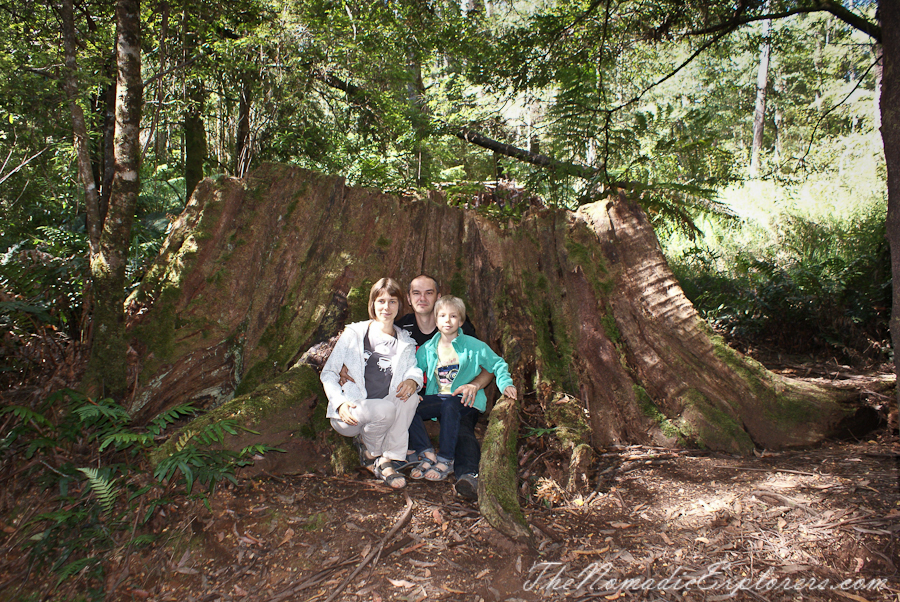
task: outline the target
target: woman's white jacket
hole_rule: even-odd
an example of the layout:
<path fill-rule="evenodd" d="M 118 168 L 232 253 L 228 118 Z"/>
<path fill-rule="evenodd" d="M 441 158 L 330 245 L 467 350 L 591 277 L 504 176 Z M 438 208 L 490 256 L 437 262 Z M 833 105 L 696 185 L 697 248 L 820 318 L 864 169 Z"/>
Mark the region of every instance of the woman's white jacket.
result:
<path fill-rule="evenodd" d="M 350 324 L 346 326 L 324 366 L 320 377 L 328 400 L 327 418 L 339 418 L 338 409 L 342 404 L 368 398 L 365 387 L 364 338 L 372 319 Z M 394 361 L 390 390 L 393 394 L 401 382 L 408 379 L 415 381 L 418 390 L 423 385 L 423 371 L 418 368 L 415 355 L 417 345 L 405 330 L 394 325 L 394 329 L 397 337 L 397 354 Z M 342 388 L 339 383 L 341 366 L 346 366 L 350 375 L 355 382 L 348 381 Z"/>

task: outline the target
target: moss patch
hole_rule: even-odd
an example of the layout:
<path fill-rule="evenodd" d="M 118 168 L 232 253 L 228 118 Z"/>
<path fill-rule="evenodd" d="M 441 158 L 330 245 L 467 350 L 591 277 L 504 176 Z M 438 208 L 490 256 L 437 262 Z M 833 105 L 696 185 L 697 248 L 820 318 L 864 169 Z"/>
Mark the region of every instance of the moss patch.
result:
<path fill-rule="evenodd" d="M 589 441 L 591 430 L 585 419 L 584 413 L 578 401 L 562 393 L 557 393 L 546 407 L 545 415 L 549 423 L 556 426 L 555 434 L 565 449 L 574 448 Z"/>
<path fill-rule="evenodd" d="M 459 266 L 457 272 L 456 270 L 450 280 L 450 294 L 466 301 L 467 287 L 465 276 L 463 271 L 459 270 Z"/>
<path fill-rule="evenodd" d="M 527 525 L 524 514 L 519 505 L 517 495 L 516 461 L 517 457 L 516 446 L 518 435 L 518 421 L 513 421 L 513 425 L 506 431 L 503 420 L 495 418 L 494 413 L 502 413 L 498 404 L 495 408 L 485 434 L 485 452 L 482 457 L 492 458 L 499 464 L 496 468 L 487 472 L 495 477 L 496 481 L 490 484 L 485 483 L 501 508 L 516 522 L 522 525 Z M 516 412 L 514 402 L 506 401 L 511 407 L 506 410 Z M 501 448 L 488 451 L 489 446 Z"/>
<path fill-rule="evenodd" d="M 572 231 L 565 239 L 565 246 L 567 250 L 569 262 L 580 267 L 599 299 L 605 298 L 612 292 L 614 284 L 604 260 L 602 254 L 591 249 L 588 245 L 578 241 L 577 239 L 593 235 L 583 226 Z"/>
<path fill-rule="evenodd" d="M 349 322 L 356 322 L 369 319 L 368 306 L 369 294 L 373 283 L 367 279 L 361 283 L 359 287 L 354 287 L 349 290 L 347 296 Z"/>
<path fill-rule="evenodd" d="M 736 420 L 721 410 L 707 403 L 693 404 L 692 408 L 696 410 L 702 415 L 703 420 L 693 420 L 696 430 L 694 437 L 695 441 L 702 446 L 717 450 L 727 450 L 733 453 L 747 454 L 754 449 L 755 445 L 751 438 Z"/>
<path fill-rule="evenodd" d="M 151 463 L 155 464 L 175 452 L 176 444 L 185 432 L 202 432 L 206 427 L 227 419 L 235 420 L 242 426 L 252 429 L 262 420 L 289 408 L 295 404 L 316 396 L 320 400 L 326 398 L 318 376 L 313 368 L 304 365 L 289 370 L 250 393 L 235 398 L 191 421 L 150 454 Z M 293 425 L 299 429 L 301 425 Z"/>
<path fill-rule="evenodd" d="M 660 430 L 664 436 L 671 439 L 675 439 L 682 445 L 686 445 L 692 441 L 694 432 L 689 423 L 685 421 L 672 422 L 658 407 L 644 388 L 639 385 L 633 384 L 632 388 L 639 407 L 642 413 L 649 418 L 656 422 Z"/>
<path fill-rule="evenodd" d="M 555 291 L 548 291 L 548 283 L 542 273 L 535 276 L 524 272 L 524 288 L 529 301 L 528 312 L 532 315 L 535 332 L 536 348 L 535 352 L 536 360 L 540 362 L 543 380 L 555 383 L 555 387 L 567 391 L 578 391 L 577 378 L 571 369 L 573 348 L 567 328 L 568 318 L 559 314 L 564 306 L 561 299 L 555 297 Z"/>

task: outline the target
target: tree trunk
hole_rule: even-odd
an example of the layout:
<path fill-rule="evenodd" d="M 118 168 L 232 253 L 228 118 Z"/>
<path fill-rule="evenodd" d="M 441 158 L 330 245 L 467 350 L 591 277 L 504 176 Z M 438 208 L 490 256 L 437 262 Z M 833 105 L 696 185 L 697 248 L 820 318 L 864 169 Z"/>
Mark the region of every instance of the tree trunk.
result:
<path fill-rule="evenodd" d="M 895 352 L 900 348 L 900 80 L 900 6 L 894 1 L 881 1 L 879 5 L 882 33 L 882 53 L 883 65 L 881 85 L 881 129 L 887 172 L 888 198 L 888 207 L 886 225 L 886 234 L 890 248 L 892 272 L 892 309 L 890 327 L 896 374 L 900 375 L 900 353 Z M 900 405 L 900 389 L 898 389 L 898 405 Z"/>
<path fill-rule="evenodd" d="M 241 73 L 240 81 L 241 85 L 238 112 L 236 133 L 235 137 L 234 174 L 238 177 L 245 177 L 249 169 L 251 156 L 250 135 L 250 117 L 253 89 L 253 74 L 247 70 Z"/>
<path fill-rule="evenodd" d="M 130 410 L 139 422 L 181 402 L 217 408 L 237 395 L 248 408 L 258 406 L 256 391 L 271 390 L 273 379 L 291 379 L 300 358 L 338 333 L 345 322 L 364 318 L 369 284 L 384 275 L 406 282 L 423 271 L 436 275 L 449 293 L 463 297 L 482 338 L 505 357 L 519 390 L 535 391 L 535 398 L 579 465 L 589 463 L 584 444 L 636 443 L 699 446 L 736 453 L 811 444 L 832 433 L 846 413 L 838 401 L 841 394 L 778 377 L 724 345 L 695 312 L 670 272 L 645 213 L 622 194 L 574 212 L 548 208 L 532 209 L 517 223 L 499 223 L 475 211 L 448 206 L 438 194 L 418 201 L 345 186 L 343 180 L 277 165 L 264 165 L 244 181 L 225 177 L 204 180 L 172 229 L 156 262 L 127 306 L 140 377 Z M 510 445 L 515 441 L 516 407 L 507 400 L 494 409 L 482 461 L 486 491 L 481 497 L 495 527 L 522 541 L 529 535 L 510 503 L 516 496 Z"/>
<path fill-rule="evenodd" d="M 160 144 L 158 133 L 160 117 L 164 109 L 166 79 L 165 75 L 161 75 L 155 81 L 156 90 L 154 106 L 152 112 L 151 121 L 144 146 L 141 153 L 141 162 L 143 162 L 149 149 L 153 145 L 154 149 L 165 148 L 164 144 Z M 160 18 L 158 56 L 158 67 L 160 74 L 164 73 L 167 68 L 168 56 L 167 39 L 168 35 L 169 3 L 164 0 L 159 3 Z M 155 151 L 154 166 L 165 162 L 164 155 Z"/>
<path fill-rule="evenodd" d="M 185 198 L 190 198 L 197 185 L 204 177 L 204 166 L 208 157 L 208 147 L 205 126 L 203 117 L 205 108 L 205 87 L 202 78 L 197 74 L 186 73 L 184 96 L 185 107 L 184 112 L 184 158 Z M 183 14 L 182 25 L 184 29 L 183 60 L 187 61 L 198 52 L 199 29 L 203 26 L 202 6 L 196 0 L 186 3 Z"/>
<path fill-rule="evenodd" d="M 89 138 L 83 110 L 78 101 L 78 70 L 76 52 L 76 35 L 75 30 L 73 0 L 63 0 L 61 8 L 62 24 L 66 70 L 65 69 L 64 85 L 70 108 L 73 124 L 74 142 L 79 178 L 84 186 L 88 237 L 91 257 L 99 251 L 102 223 L 100 213 L 99 193 L 93 170 L 90 152 Z"/>
<path fill-rule="evenodd" d="M 770 22 L 764 20 L 758 72 L 756 101 L 753 122 L 753 136 L 749 174 L 751 178 L 757 178 L 759 171 L 760 155 L 763 143 L 766 106 L 766 95 L 768 84 L 768 80 L 770 49 Z"/>
<path fill-rule="evenodd" d="M 205 126 L 203 118 L 204 97 L 203 82 L 194 82 L 190 85 L 187 100 L 187 106 L 184 116 L 184 161 L 185 187 L 186 197 L 190 197 L 197 185 L 204 178 L 204 166 L 207 159 L 207 143 Z"/>
<path fill-rule="evenodd" d="M 113 52 L 106 64 L 110 83 L 101 89 L 100 99 L 103 104 L 103 111 L 102 162 L 100 172 L 100 215 L 101 225 L 105 222 L 109 209 L 110 200 L 116 168 L 115 150 L 116 146 L 116 117 L 117 95 L 116 56 Z"/>
<path fill-rule="evenodd" d="M 101 236 L 99 252 L 91 260 L 92 292 L 94 297 L 91 355 L 85 381 L 90 393 L 118 396 L 126 390 L 126 358 L 128 347 L 126 337 L 123 308 L 126 264 L 129 250 L 131 228 L 139 189 L 140 123 L 142 92 L 140 43 L 140 0 L 118 0 L 116 4 L 117 31 L 116 36 L 117 77 L 115 145 L 115 169 L 108 213 Z"/>
<path fill-rule="evenodd" d="M 517 499 L 517 459 L 516 446 L 518 431 L 518 403 L 514 400 L 504 397 L 492 408 L 488 428 L 484 438 L 478 488 L 479 508 L 489 523 L 502 533 L 515 540 L 533 546 L 534 536 L 528 526 Z"/>

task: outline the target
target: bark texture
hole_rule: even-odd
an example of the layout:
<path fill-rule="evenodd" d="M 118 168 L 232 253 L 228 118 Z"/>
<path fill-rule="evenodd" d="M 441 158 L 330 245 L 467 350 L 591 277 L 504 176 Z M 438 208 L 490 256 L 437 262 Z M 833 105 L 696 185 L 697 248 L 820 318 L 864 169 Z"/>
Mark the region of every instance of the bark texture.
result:
<path fill-rule="evenodd" d="M 391 276 L 404 283 L 424 271 L 439 277 L 444 291 L 464 298 L 480 336 L 508 361 L 517 388 L 534 393 L 562 443 L 573 451 L 569 487 L 583 487 L 592 447 L 624 442 L 695 445 L 732 452 L 810 444 L 831 433 L 845 415 L 835 393 L 780 378 L 725 346 L 698 316 L 671 274 L 646 216 L 638 206 L 619 196 L 572 211 L 532 208 L 518 223 L 496 221 L 481 213 L 449 205 L 439 196 L 417 200 L 346 187 L 342 179 L 269 163 L 244 180 L 224 177 L 202 181 L 164 244 L 159 257 L 128 304 L 133 348 L 137 349 L 131 411 L 140 421 L 182 402 L 219 410 L 213 416 L 244 417 L 250 429 L 294 404 L 311 410 L 291 414 L 295 430 L 312 418 L 313 399 L 326 403 L 317 381 L 300 360 L 339 332 L 346 322 L 365 318 L 368 289 L 378 277 Z M 528 544 L 532 536 L 518 508 L 515 478 L 518 416 L 516 403 L 502 398 L 491 414 L 482 457 L 481 509 L 494 527 L 513 538 Z"/>
<path fill-rule="evenodd" d="M 725 346 L 697 315 L 670 272 L 646 216 L 639 207 L 620 197 L 586 206 L 576 213 L 552 209 L 531 210 L 519 223 L 498 223 L 475 211 L 449 206 L 438 196 L 418 201 L 345 186 L 343 180 L 277 165 L 265 165 L 244 181 L 228 178 L 203 181 L 168 238 L 157 261 L 130 302 L 131 331 L 140 359 L 132 412 L 145 418 L 181 402 L 215 407 L 285 372 L 310 347 L 337 335 L 345 321 L 364 318 L 368 286 L 386 274 L 405 282 L 424 270 L 442 280 L 444 291 L 464 297 L 480 336 L 508 360 L 518 387 L 536 391 L 551 420 L 572 429 L 573 416 L 581 416 L 584 433 L 571 439 L 573 448 L 586 439 L 595 446 L 627 442 L 683 443 L 736 452 L 814 443 L 827 434 L 845 414 L 830 392 L 780 378 Z M 566 417 L 552 414 L 562 404 L 576 408 Z M 566 404 L 559 403 L 558 392 L 566 392 Z"/>
<path fill-rule="evenodd" d="M 119 395 L 126 390 L 126 357 L 128 348 L 125 331 L 125 318 L 123 310 L 125 275 L 132 223 L 140 185 L 139 178 L 140 145 L 139 138 L 142 92 L 140 41 L 140 4 L 138 0 L 119 0 L 116 5 L 117 31 L 116 39 L 117 81 L 115 143 L 115 169 L 109 207 L 100 240 L 100 250 L 91 257 L 92 291 L 94 298 L 91 356 L 85 380 L 89 391 L 110 395 Z"/>
<path fill-rule="evenodd" d="M 886 234 L 890 248 L 892 271 L 892 309 L 890 328 L 893 349 L 900 349 L 900 80 L 900 7 L 896 1 L 879 1 L 879 13 L 881 21 L 882 62 L 881 115 L 881 129 L 887 172 L 888 196 L 888 207 L 886 225 Z M 894 353 L 895 373 L 900 375 L 900 354 Z M 900 388 L 898 388 L 898 404 L 900 404 Z"/>

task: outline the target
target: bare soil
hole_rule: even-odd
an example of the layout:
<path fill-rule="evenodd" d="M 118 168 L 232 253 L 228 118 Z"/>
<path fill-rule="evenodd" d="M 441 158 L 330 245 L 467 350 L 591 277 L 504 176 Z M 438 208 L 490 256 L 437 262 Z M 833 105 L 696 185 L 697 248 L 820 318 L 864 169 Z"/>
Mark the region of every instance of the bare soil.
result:
<path fill-rule="evenodd" d="M 552 434 L 524 427 L 519 447 L 521 503 L 538 542 L 536 551 L 523 548 L 495 531 L 480 517 L 477 504 L 455 496 L 451 481 L 440 483 L 413 481 L 401 492 L 388 489 L 364 470 L 343 477 L 318 474 L 259 474 L 217 491 L 208 501 L 184 500 L 164 506 L 146 526 L 156 540 L 144 549 L 125 549 L 111 564 L 105 589 L 109 600 L 216 602 L 444 600 L 474 601 L 563 599 L 716 601 L 721 600 L 897 600 L 900 595 L 900 479 L 900 447 L 895 416 L 892 428 L 884 427 L 859 439 L 832 441 L 815 448 L 742 457 L 702 451 L 631 446 L 598 450 L 584 492 L 565 492 L 560 486 L 567 462 Z M 16 558 L 8 539 L 2 542 L 1 599 L 76 599 L 81 592 L 61 588 L 39 596 L 41 577 Z M 845 386 L 869 393 L 869 403 L 885 416 L 889 398 L 875 391 L 884 377 L 852 377 L 838 368 L 806 377 L 846 381 Z M 792 364 L 795 375 L 806 368 Z"/>

